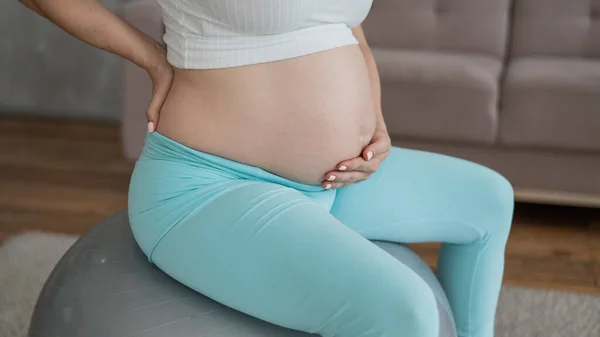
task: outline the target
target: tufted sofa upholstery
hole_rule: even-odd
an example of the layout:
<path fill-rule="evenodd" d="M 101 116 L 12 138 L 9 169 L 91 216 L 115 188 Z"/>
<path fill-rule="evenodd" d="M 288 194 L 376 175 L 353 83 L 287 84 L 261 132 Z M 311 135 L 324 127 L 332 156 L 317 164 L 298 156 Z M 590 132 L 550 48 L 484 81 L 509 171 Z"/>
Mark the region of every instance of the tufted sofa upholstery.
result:
<path fill-rule="evenodd" d="M 376 58 L 382 81 L 382 100 L 384 115 L 395 145 L 445 153 L 481 163 L 503 173 L 513 183 L 519 200 L 600 206 L 600 0 L 375 0 L 371 13 L 363 25 L 367 38 Z"/>
<path fill-rule="evenodd" d="M 367 38 L 376 58 L 382 82 L 382 102 L 385 119 L 395 145 L 449 154 L 486 165 L 505 175 L 513 183 L 518 200 L 600 206 L 600 0 L 373 0 L 372 10 L 363 24 Z M 150 98 L 151 85 L 145 72 L 127 63 L 124 72 L 124 91 L 123 143 L 126 156 L 134 160 L 141 150 L 145 128 L 144 111 Z M 124 18 L 160 42 L 163 30 L 160 9 L 154 0 L 132 0 L 125 5 Z"/>
<path fill-rule="evenodd" d="M 515 3 L 513 43 L 511 47 L 512 60 L 507 70 L 502 103 L 504 108 L 500 138 L 504 143 L 516 146 L 539 146 L 578 150 L 600 151 L 600 0 L 520 0 Z"/>
<path fill-rule="evenodd" d="M 497 102 L 499 98 L 499 81 L 507 48 L 506 43 L 508 33 L 510 0 L 375 0 L 370 15 L 363 24 L 369 43 L 373 49 L 383 83 L 382 90 L 383 102 L 388 128 L 398 135 L 429 138 L 466 141 L 482 144 L 492 144 L 496 138 L 498 126 Z M 468 121 L 469 129 L 463 126 Z"/>

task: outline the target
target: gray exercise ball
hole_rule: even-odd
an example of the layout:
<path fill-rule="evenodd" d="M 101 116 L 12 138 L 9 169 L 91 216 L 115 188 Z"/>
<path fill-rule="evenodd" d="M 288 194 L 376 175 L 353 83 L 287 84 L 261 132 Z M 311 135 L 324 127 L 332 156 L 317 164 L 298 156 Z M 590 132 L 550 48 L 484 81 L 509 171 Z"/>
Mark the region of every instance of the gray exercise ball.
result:
<path fill-rule="evenodd" d="M 244 314 L 214 301 L 190 289 L 174 280 L 150 263 L 135 242 L 129 226 L 127 212 L 123 211 L 105 220 L 79 239 L 66 253 L 54 269 L 45 284 L 36 304 L 29 331 L 29 337 L 108 337 L 119 336 L 154 337 L 186 337 L 197 336 L 224 337 L 286 337 L 317 336 L 303 332 L 283 328 Z M 404 245 L 386 242 L 374 242 L 380 247 L 417 272 L 429 285 L 437 296 L 440 321 L 439 337 L 457 336 L 447 299 L 434 274 L 414 252 Z"/>

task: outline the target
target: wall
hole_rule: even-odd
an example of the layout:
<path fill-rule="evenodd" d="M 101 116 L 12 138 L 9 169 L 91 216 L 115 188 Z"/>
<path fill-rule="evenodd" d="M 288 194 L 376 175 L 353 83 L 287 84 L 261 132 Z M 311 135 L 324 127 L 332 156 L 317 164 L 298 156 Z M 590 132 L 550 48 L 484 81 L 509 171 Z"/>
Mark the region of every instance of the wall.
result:
<path fill-rule="evenodd" d="M 16 0 L 2 0 L 0 4 L 0 113 L 32 114 L 52 116 L 64 116 L 119 121 L 121 113 L 121 67 L 123 62 L 120 58 L 81 42 L 27 8 Z M 116 10 L 121 0 L 103 0 L 104 4 L 112 10 Z"/>

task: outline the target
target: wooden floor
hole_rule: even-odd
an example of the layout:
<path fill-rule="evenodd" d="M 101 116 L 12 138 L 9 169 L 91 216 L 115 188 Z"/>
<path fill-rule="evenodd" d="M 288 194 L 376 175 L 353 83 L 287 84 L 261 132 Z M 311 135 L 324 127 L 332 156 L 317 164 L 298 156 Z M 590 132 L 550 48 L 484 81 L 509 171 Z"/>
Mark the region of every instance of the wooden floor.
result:
<path fill-rule="evenodd" d="M 118 126 L 111 124 L 76 122 L 55 119 L 0 117 L 0 240 L 20 231 L 35 230 L 80 234 L 107 216 L 125 208 L 129 178 L 133 165 L 122 159 Z M 568 290 L 600 294 L 600 210 L 581 208 L 517 204 L 515 220 L 507 249 L 505 273 L 505 280 L 507 284 Z M 439 244 L 421 244 L 413 246 L 433 268 Z"/>

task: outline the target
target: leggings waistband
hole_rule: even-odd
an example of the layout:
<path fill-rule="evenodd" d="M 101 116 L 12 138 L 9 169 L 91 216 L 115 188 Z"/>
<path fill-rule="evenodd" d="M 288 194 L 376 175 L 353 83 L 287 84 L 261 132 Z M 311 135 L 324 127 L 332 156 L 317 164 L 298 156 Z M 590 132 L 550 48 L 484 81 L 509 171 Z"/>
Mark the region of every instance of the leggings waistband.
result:
<path fill-rule="evenodd" d="M 259 180 L 280 184 L 297 190 L 311 192 L 322 191 L 325 189 L 320 185 L 306 184 L 291 180 L 267 171 L 259 167 L 246 164 L 226 158 L 194 149 L 170 138 L 156 131 L 146 133 L 145 143 L 143 151 L 140 159 L 151 159 L 173 161 L 206 168 L 207 167 L 222 171 L 240 179 Z"/>

